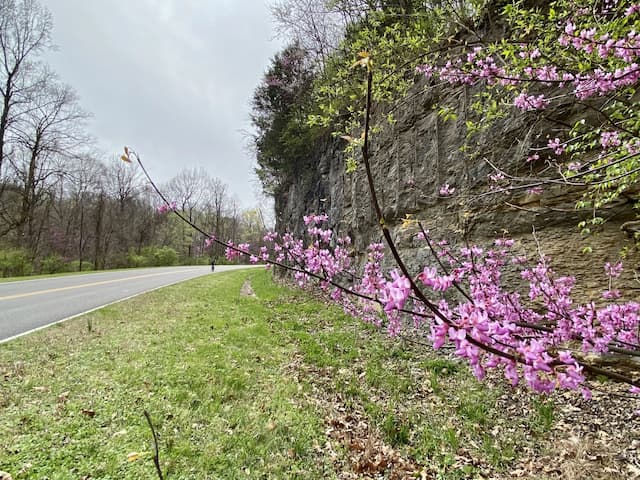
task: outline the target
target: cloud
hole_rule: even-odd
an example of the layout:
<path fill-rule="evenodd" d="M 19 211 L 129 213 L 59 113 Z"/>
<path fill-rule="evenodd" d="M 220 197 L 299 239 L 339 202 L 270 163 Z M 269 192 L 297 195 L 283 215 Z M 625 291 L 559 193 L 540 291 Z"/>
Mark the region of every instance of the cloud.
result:
<path fill-rule="evenodd" d="M 261 2 L 194 0 L 112 0 L 99 2 L 82 0 L 44 0 L 43 4 L 50 9 L 55 20 L 54 40 L 59 50 L 48 54 L 47 60 L 64 81 L 72 85 L 80 94 L 82 106 L 94 114 L 90 128 L 107 154 L 119 152 L 126 143 L 135 146 L 159 181 L 167 180 L 183 168 L 202 167 L 228 184 L 246 206 L 253 204 L 252 161 L 244 150 L 242 131 L 249 130 L 249 104 L 251 95 L 273 55 L 280 47 L 280 42 L 272 40 L 273 32 L 266 6 Z"/>

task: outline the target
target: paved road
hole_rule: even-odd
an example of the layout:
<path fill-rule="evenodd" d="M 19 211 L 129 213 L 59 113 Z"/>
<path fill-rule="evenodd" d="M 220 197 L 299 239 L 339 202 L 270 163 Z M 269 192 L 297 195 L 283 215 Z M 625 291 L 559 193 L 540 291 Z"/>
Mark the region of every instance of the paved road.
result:
<path fill-rule="evenodd" d="M 136 295 L 160 287 L 180 282 L 211 273 L 210 266 L 189 266 L 187 267 L 163 267 L 100 272 L 96 273 L 0 283 L 0 343 L 9 339 L 60 321 Z M 240 268 L 245 266 L 216 266 L 216 272 Z"/>

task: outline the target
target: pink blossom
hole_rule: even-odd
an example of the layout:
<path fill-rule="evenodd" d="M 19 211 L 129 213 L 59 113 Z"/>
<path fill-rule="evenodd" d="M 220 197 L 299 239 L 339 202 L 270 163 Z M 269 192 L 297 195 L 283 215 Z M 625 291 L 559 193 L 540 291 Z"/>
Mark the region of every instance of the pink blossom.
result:
<path fill-rule="evenodd" d="M 307 215 L 303 216 L 303 220 L 306 226 L 314 226 L 325 222 L 328 220 L 328 216 L 326 214 L 322 214 L 314 215 L 316 214 L 312 214 L 307 216 Z"/>
<path fill-rule="evenodd" d="M 391 282 L 387 282 L 384 288 L 383 295 L 383 302 L 385 302 L 385 306 L 384 310 L 388 312 L 395 309 L 402 309 L 410 293 L 411 287 L 408 279 L 394 270 L 391 274 L 393 281 Z"/>
<path fill-rule="evenodd" d="M 442 264 L 437 266 L 425 265 L 415 279 L 434 292 L 446 291 L 456 284 L 467 291 L 466 297 L 442 296 L 437 303 L 437 316 L 432 319 L 422 316 L 432 311 L 411 295 L 411 281 L 395 269 L 387 279 L 382 266 L 385 246 L 373 243 L 367 250 L 367 262 L 360 277 L 353 286 L 354 292 L 369 297 L 356 300 L 331 286 L 329 281 L 340 276 L 354 278 L 345 239 L 335 239 L 332 231 L 326 235 L 327 244 L 316 241 L 307 247 L 301 240 L 288 233 L 274 239 L 271 247 L 281 261 L 291 262 L 298 270 L 294 275 L 295 280 L 303 289 L 313 284 L 313 275 L 318 277 L 317 285 L 335 301 L 340 302 L 346 312 L 374 325 L 385 326 L 389 335 L 398 335 L 402 326 L 403 310 L 407 312 L 417 328 L 428 327 L 434 348 L 439 348 L 448 342 L 453 343 L 455 354 L 467 360 L 475 376 L 482 379 L 488 369 L 503 368 L 505 377 L 514 386 L 522 380 L 536 392 L 550 392 L 557 388 L 577 390 L 588 396 L 582 368 L 571 352 L 561 347 L 573 343 L 581 345 L 584 353 L 606 353 L 612 343 L 636 346 L 639 342 L 640 306 L 639 302 L 609 303 L 598 306 L 594 303 L 577 304 L 573 297 L 574 277 L 558 275 L 550 268 L 548 258 L 542 257 L 537 262 L 529 262 L 526 257 L 511 252 L 514 242 L 511 238 L 499 238 L 485 248 L 474 244 L 453 250 L 445 240 L 430 242 Z M 522 290 L 511 290 L 502 284 L 503 271 L 508 265 L 519 270 L 527 287 Z M 261 246 L 259 255 L 249 252 L 249 244 L 236 247 L 251 256 L 249 261 L 256 262 L 268 255 L 269 249 Z M 610 280 L 621 273 L 622 264 L 605 264 L 605 270 Z M 522 324 L 545 324 L 545 330 L 538 331 L 518 326 Z M 322 230 L 311 217 L 309 223 L 318 236 Z M 609 284 L 604 297 L 617 297 Z M 490 355 L 478 345 L 486 345 L 494 349 Z M 228 256 L 240 256 L 230 245 Z M 510 360 L 508 356 L 522 360 L 520 366 Z"/>
<path fill-rule="evenodd" d="M 601 133 L 600 140 L 601 146 L 605 149 L 612 147 L 620 146 L 621 142 L 618 136 L 618 131 L 606 131 Z"/>
<path fill-rule="evenodd" d="M 205 242 L 205 248 L 209 248 L 215 243 L 216 239 L 215 235 L 211 234 L 205 239 L 204 244 Z"/>
<path fill-rule="evenodd" d="M 447 197 L 453 195 L 456 189 L 452 187 L 447 183 L 446 183 L 440 187 L 439 192 L 440 196 L 445 197 Z"/>
<path fill-rule="evenodd" d="M 435 268 L 425 267 L 423 271 L 418 275 L 418 279 L 425 285 L 431 287 L 435 291 L 445 291 L 451 287 L 454 279 L 451 275 L 442 276 L 438 275 Z"/>
<path fill-rule="evenodd" d="M 623 270 L 623 266 L 622 262 L 619 262 L 612 266 L 610 262 L 606 262 L 604 266 L 605 273 L 609 276 L 613 278 L 618 278 L 621 274 Z"/>
<path fill-rule="evenodd" d="M 561 142 L 559 138 L 555 138 L 553 139 L 548 141 L 548 145 L 547 143 L 548 148 L 552 149 L 555 154 L 557 155 L 561 155 L 565 151 L 566 147 L 566 145 Z"/>
<path fill-rule="evenodd" d="M 543 109 L 549 106 L 549 100 L 542 94 L 536 95 L 530 95 L 523 91 L 519 95 L 515 97 L 514 102 L 514 106 L 521 110 L 526 111 L 538 110 Z"/>
<path fill-rule="evenodd" d="M 624 15 L 627 17 L 629 17 L 635 13 L 636 13 L 640 12 L 640 4 L 636 4 L 632 5 L 625 10 Z"/>
<path fill-rule="evenodd" d="M 607 299 L 611 299 L 620 298 L 621 294 L 619 290 L 607 290 L 602 293 L 602 298 Z"/>
<path fill-rule="evenodd" d="M 567 165 L 567 170 L 569 171 L 576 172 L 580 170 L 582 166 L 583 165 L 579 162 L 572 162 Z"/>
<path fill-rule="evenodd" d="M 171 203 L 166 204 L 166 203 L 161 205 L 157 208 L 157 212 L 161 214 L 163 214 L 172 211 L 177 211 L 177 203 L 174 201 L 169 202 Z"/>

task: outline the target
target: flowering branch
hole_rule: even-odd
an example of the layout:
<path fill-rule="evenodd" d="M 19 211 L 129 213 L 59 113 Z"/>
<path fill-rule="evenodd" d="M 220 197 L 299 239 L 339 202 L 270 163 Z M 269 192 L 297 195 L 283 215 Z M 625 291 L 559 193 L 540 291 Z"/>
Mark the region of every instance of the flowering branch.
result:
<path fill-rule="evenodd" d="M 621 266 L 605 266 L 608 284 L 601 298 L 581 304 L 573 297 L 574 277 L 557 276 L 541 253 L 535 263 L 513 252 L 513 240 L 499 237 L 489 249 L 469 244 L 455 252 L 444 241 L 434 242 L 419 221 L 419 238 L 425 241 L 439 268 L 427 265 L 416 275 L 412 275 L 395 245 L 376 191 L 369 149 L 373 83 L 373 61 L 365 51 L 354 65 L 367 68 L 363 136 L 349 142 L 360 147 L 372 204 L 383 238 L 396 266 L 388 275 L 383 272 L 384 245 L 372 244 L 367 248 L 368 258 L 361 276 L 357 276 L 350 262 L 349 237 L 337 238 L 325 225 L 329 218 L 323 214 L 304 216 L 310 241 L 287 234 L 270 233 L 264 237 L 265 244 L 254 252 L 248 244 L 233 245 L 205 232 L 175 210 L 152 182 L 138 156 L 125 150 L 126 157 L 134 156 L 166 207 L 206 237 L 208 242 L 223 245 L 228 259 L 247 255 L 252 263 L 262 262 L 289 270 L 300 287 L 318 286 L 348 313 L 379 326 L 385 324 L 390 334 L 398 335 L 409 317 L 418 328 L 429 328 L 432 346 L 437 349 L 448 343 L 454 346 L 456 354 L 469 362 L 475 376 L 482 380 L 488 369 L 499 369 L 513 386 L 523 381 L 536 392 L 550 392 L 557 388 L 580 390 L 589 397 L 585 374 L 596 374 L 629 384 L 633 393 L 640 393 L 640 381 L 608 368 L 602 368 L 589 359 L 589 354 L 601 355 L 610 352 L 640 354 L 640 303 L 620 301 L 614 282 L 620 274 Z M 540 64 L 520 74 L 518 82 L 485 51 L 474 49 L 466 60 L 471 69 L 450 62 L 438 70 L 425 66 L 423 73 L 460 84 L 484 82 L 513 90 L 534 80 L 546 85 L 555 82 L 574 86 L 574 96 L 581 100 L 597 95 L 612 94 L 628 85 L 636 73 L 636 66 L 603 79 L 601 73 L 568 73 Z M 626 161 L 636 159 L 635 138 L 621 129 L 577 134 L 570 143 L 559 138 L 550 139 L 544 148 L 560 158 L 576 145 L 595 140 L 602 146 L 602 156 L 588 165 L 593 168 L 587 173 L 575 168 L 576 176 L 565 173 L 550 182 L 593 187 L 633 176 L 640 167 L 626 165 Z M 547 108 L 552 98 L 531 94 L 521 88 L 514 97 L 523 111 Z M 545 57 L 528 44 L 519 47 L 522 60 L 540 62 Z M 623 62 L 635 57 L 635 47 L 624 44 L 611 55 Z M 522 285 L 512 281 L 507 289 L 503 284 L 504 272 L 519 272 Z M 456 189 L 445 184 L 439 193 L 444 197 L 453 195 Z M 462 298 L 455 302 L 450 297 L 454 289 Z M 592 35 L 585 34 L 586 42 L 578 46 L 584 50 Z M 597 76 L 598 84 L 589 87 Z M 623 164 L 625 171 L 614 170 Z"/>

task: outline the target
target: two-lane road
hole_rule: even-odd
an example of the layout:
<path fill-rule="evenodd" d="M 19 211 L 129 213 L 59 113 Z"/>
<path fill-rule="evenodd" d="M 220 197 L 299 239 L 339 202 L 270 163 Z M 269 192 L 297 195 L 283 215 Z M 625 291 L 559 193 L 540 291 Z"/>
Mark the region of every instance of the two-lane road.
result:
<path fill-rule="evenodd" d="M 186 267 L 163 267 L 103 272 L 0 283 L 0 343 L 34 330 L 136 295 L 148 291 L 194 278 L 211 273 L 210 266 L 188 266 Z M 240 268 L 247 268 L 244 266 L 216 266 L 216 272 Z"/>

